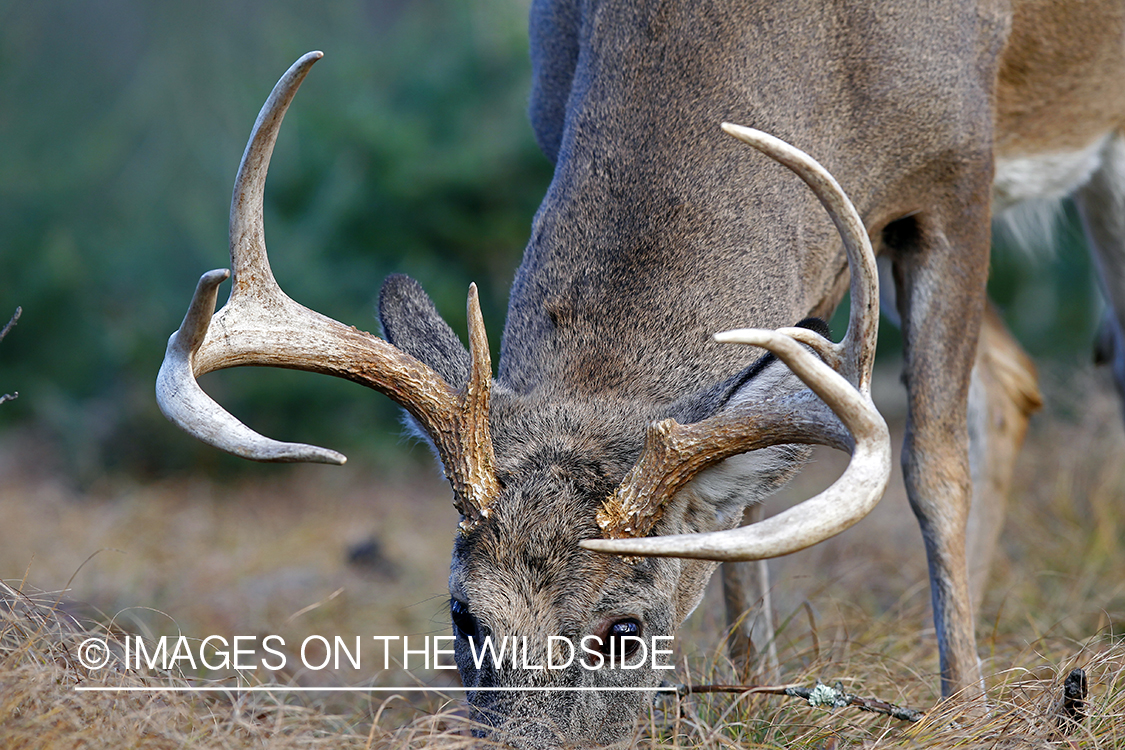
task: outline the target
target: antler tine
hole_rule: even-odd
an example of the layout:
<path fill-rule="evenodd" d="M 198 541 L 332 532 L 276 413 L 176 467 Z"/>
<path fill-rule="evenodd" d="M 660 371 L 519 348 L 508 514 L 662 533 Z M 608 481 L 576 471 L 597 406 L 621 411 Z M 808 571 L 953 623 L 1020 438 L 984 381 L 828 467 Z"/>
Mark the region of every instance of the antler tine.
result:
<path fill-rule="evenodd" d="M 199 440 L 241 457 L 261 461 L 294 462 L 345 463 L 346 457 L 332 450 L 304 444 L 280 442 L 263 436 L 247 427 L 209 397 L 200 387 L 195 379 L 193 360 L 208 332 L 216 302 L 218 287 L 231 274 L 226 268 L 205 273 L 200 280 L 181 327 L 170 337 L 165 357 L 158 374 L 156 388 L 157 401 L 166 418 Z"/>
<path fill-rule="evenodd" d="M 726 123 L 723 129 L 791 168 L 813 189 L 837 226 L 847 250 L 852 281 L 852 302 L 848 333 L 838 345 L 807 329 L 787 328 L 774 331 L 747 329 L 716 334 L 716 341 L 757 345 L 775 353 L 820 399 L 782 398 L 734 409 L 689 426 L 667 420 L 651 427 L 641 458 L 597 515 L 606 539 L 581 542 L 586 549 L 633 556 L 656 555 L 721 560 L 751 560 L 784 555 L 815 544 L 846 529 L 868 514 L 881 497 L 890 474 L 890 447 L 887 426 L 870 399 L 870 382 L 878 324 L 878 285 L 873 252 L 857 212 L 832 176 L 810 156 L 770 135 Z M 853 457 L 843 475 L 824 492 L 773 518 L 730 531 L 642 539 L 662 516 L 664 503 L 704 468 L 748 450 L 786 443 L 817 443 L 850 450 Z M 836 417 L 824 411 L 825 403 Z M 820 360 L 805 345 L 821 355 Z"/>
<path fill-rule="evenodd" d="M 241 163 L 231 202 L 230 245 L 234 275 L 230 300 L 213 316 L 218 286 L 229 274 L 226 270 L 211 271 L 202 277 L 181 328 L 171 336 L 157 382 L 157 399 L 164 414 L 178 426 L 206 443 L 243 457 L 263 461 L 310 461 L 344 463 L 342 454 L 313 446 L 275 441 L 250 430 L 208 396 L 195 381 L 199 374 L 241 365 L 264 365 L 318 372 L 348 379 L 383 392 L 410 412 L 432 437 L 467 523 L 474 523 L 486 514 L 487 503 L 497 494 L 488 421 L 490 362 L 475 286 L 470 289 L 469 312 L 474 363 L 472 380 L 458 393 L 428 366 L 381 339 L 321 315 L 293 301 L 275 283 L 266 252 L 262 211 L 264 185 L 270 158 L 284 114 L 311 65 L 323 55 L 314 51 L 300 58 L 278 81 L 257 119 Z"/>
<path fill-rule="evenodd" d="M 850 200 L 833 176 L 811 156 L 780 139 L 758 130 L 724 122 L 722 127 L 725 132 L 752 146 L 790 169 L 805 182 L 819 199 L 837 228 L 845 247 L 849 265 L 851 298 L 848 329 L 841 344 L 818 345 L 808 330 L 796 335 L 797 329 L 781 329 L 785 333 L 813 346 L 828 361 L 826 349 L 834 349 L 843 356 L 845 376 L 864 394 L 869 393 L 871 372 L 877 340 L 879 311 L 878 275 L 873 250 L 861 218 Z"/>
<path fill-rule="evenodd" d="M 229 230 L 231 262 L 234 276 L 231 293 L 232 300 L 243 294 L 254 294 L 259 299 L 281 293 L 270 268 L 266 251 L 263 213 L 266 176 L 282 121 L 301 84 L 313 65 L 324 56 L 321 51 L 313 51 L 302 56 L 280 78 L 261 109 L 253 127 L 242 157 L 232 193 Z"/>
<path fill-rule="evenodd" d="M 487 337 L 480 308 L 477 288 L 475 283 L 470 285 L 468 301 L 468 319 L 470 350 L 472 362 L 469 380 L 458 396 L 464 421 L 461 433 L 461 488 L 455 487 L 455 495 L 466 498 L 467 507 L 458 507 L 464 517 L 461 526 L 464 531 L 469 531 L 481 520 L 489 518 L 491 503 L 499 496 L 499 486 L 495 473 L 495 458 L 489 427 L 491 384 L 491 362 Z"/>

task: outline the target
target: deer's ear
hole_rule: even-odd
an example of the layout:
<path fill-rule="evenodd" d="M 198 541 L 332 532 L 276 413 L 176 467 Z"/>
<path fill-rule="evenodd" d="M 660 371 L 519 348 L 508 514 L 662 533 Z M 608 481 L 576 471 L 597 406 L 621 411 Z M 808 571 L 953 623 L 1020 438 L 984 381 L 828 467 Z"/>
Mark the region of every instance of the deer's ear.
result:
<path fill-rule="evenodd" d="M 695 505 L 686 516 L 696 518 L 701 531 L 721 530 L 739 525 L 745 508 L 762 501 L 793 478 L 811 450 L 805 445 L 781 445 L 736 455 L 698 474 L 672 502 Z M 683 424 L 700 421 L 728 409 L 751 403 L 789 396 L 809 389 L 783 363 L 772 355 L 765 355 L 739 373 L 713 388 L 678 402 L 671 415 Z M 810 318 L 797 324 L 828 337 L 828 326 L 822 320 Z"/>
<path fill-rule="evenodd" d="M 385 339 L 396 347 L 431 367 L 454 388 L 459 389 L 468 382 L 471 364 L 470 354 L 457 336 L 437 311 L 432 301 L 418 282 L 406 275 L 398 274 L 386 278 L 379 295 L 379 318 Z"/>

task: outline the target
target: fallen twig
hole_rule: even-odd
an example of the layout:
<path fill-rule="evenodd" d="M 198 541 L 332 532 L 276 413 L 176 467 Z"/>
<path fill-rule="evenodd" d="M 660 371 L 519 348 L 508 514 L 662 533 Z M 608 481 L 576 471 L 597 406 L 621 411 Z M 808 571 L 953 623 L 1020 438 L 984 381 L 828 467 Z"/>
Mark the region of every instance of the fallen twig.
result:
<path fill-rule="evenodd" d="M 17 307 L 13 315 L 6 325 L 0 331 L 0 341 L 2 341 L 9 331 L 15 325 L 22 313 L 22 307 L 17 306 Z"/>
<path fill-rule="evenodd" d="M 0 331 L 0 340 L 1 342 L 11 329 L 17 322 L 22 312 L 22 308 L 18 306 L 8 322 Z M 7 401 L 15 400 L 18 396 L 18 392 L 14 392 L 10 394 L 0 394 L 0 405 Z"/>
<path fill-rule="evenodd" d="M 710 693 L 767 694 L 785 695 L 805 699 L 810 705 L 833 709 L 847 707 L 855 707 L 861 710 L 882 714 L 904 721 L 917 722 L 925 716 L 924 712 L 899 706 L 874 698 L 865 698 L 844 692 L 841 682 L 832 687 L 818 681 L 814 687 L 810 688 L 796 685 L 752 686 L 726 685 L 680 685 L 678 692 L 681 696 Z"/>

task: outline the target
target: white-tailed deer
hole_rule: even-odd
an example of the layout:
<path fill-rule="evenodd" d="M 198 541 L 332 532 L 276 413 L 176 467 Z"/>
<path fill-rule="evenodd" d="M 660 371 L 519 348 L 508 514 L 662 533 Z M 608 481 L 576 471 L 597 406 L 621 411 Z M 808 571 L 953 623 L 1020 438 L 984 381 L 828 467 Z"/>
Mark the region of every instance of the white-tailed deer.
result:
<path fill-rule="evenodd" d="M 268 440 L 242 425 L 200 391 L 194 376 L 228 366 L 261 364 L 326 372 L 369 385 L 401 403 L 441 461 L 462 520 L 454 542 L 450 589 L 458 666 L 468 687 L 654 687 L 666 673 L 652 668 L 528 670 L 472 656 L 469 639 L 526 638 L 533 664 L 542 664 L 548 635 L 632 653 L 629 636 L 670 636 L 696 605 L 718 561 L 761 559 L 809 546 L 858 521 L 880 498 L 889 469 L 888 433 L 868 394 L 878 306 L 873 250 L 890 258 L 904 337 L 910 423 L 903 458 L 907 485 L 928 551 L 944 693 L 980 686 L 965 543 L 974 476 L 986 495 L 1003 496 L 1026 419 L 1038 397 L 1029 363 L 993 316 L 979 350 L 992 206 L 1086 185 L 1079 196 L 1115 302 L 1125 289 L 1112 272 L 1125 266 L 1121 205 L 1125 198 L 1125 151 L 1117 132 L 1125 112 L 1125 87 L 1119 86 L 1125 31 L 1122 3 L 1000 2 L 871 3 L 536 0 L 532 9 L 532 125 L 556 171 L 513 286 L 495 381 L 474 290 L 470 289 L 468 351 L 415 282 L 401 275 L 386 280 L 379 301 L 385 341 L 323 317 L 288 299 L 275 284 L 266 259 L 261 214 L 266 169 L 283 113 L 319 52 L 304 56 L 283 76 L 258 118 L 237 179 L 231 208 L 232 293 L 227 306 L 211 317 L 224 270 L 204 274 L 183 325 L 171 339 L 157 389 L 164 413 L 190 433 L 225 450 L 257 460 L 342 462 L 334 451 Z M 647 694 L 638 691 L 508 692 L 469 692 L 475 718 L 520 744 L 589 746 L 626 737 Z M 829 490 L 780 516 L 737 529 L 745 510 L 787 479 L 813 442 L 852 451 L 849 468 Z M 833 345 L 822 322 L 850 286 L 852 309 L 845 341 Z M 994 538 L 997 516 L 982 502 L 980 538 Z M 844 184 L 855 210 L 826 171 L 802 153 L 760 130 L 811 153 Z M 969 462 L 970 433 L 983 444 L 982 459 Z M 970 391 L 984 403 L 969 419 Z"/>

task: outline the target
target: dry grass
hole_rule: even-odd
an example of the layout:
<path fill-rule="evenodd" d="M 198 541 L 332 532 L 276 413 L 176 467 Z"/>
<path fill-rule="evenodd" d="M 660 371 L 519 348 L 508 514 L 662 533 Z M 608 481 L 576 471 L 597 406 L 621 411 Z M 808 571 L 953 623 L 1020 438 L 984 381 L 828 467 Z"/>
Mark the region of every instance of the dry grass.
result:
<path fill-rule="evenodd" d="M 26 469 L 33 461 L 10 446 L 0 453 L 0 574 L 20 589 L 68 587 L 66 596 L 6 594 L 0 649 L 0 747 L 214 747 L 229 748 L 469 746 L 457 694 L 391 698 L 387 694 L 77 693 L 73 687 L 93 681 L 132 686 L 190 684 L 181 676 L 118 669 L 88 674 L 74 656 L 86 634 L 280 634 L 291 644 L 309 633 L 422 635 L 448 633 L 444 585 L 453 522 L 445 491 L 436 477 L 372 478 L 324 468 L 279 469 L 280 479 L 228 487 L 201 481 L 140 487 L 117 483 L 82 494 Z M 937 704 L 937 663 L 920 542 L 900 489 L 893 489 L 875 516 L 829 544 L 778 562 L 774 569 L 784 683 L 841 682 L 847 691 L 929 711 L 924 721 L 913 725 L 849 709 L 826 712 L 790 698 L 762 695 L 661 698 L 636 739 L 641 747 L 1125 747 L 1125 507 L 1125 448 L 1118 404 L 1102 378 L 1083 372 L 1048 384 L 1053 411 L 1036 422 L 1021 467 L 989 594 L 978 620 L 980 650 L 989 679 L 990 711 L 983 713 L 956 699 Z M 723 656 L 717 591 L 712 591 L 678 639 L 681 681 L 730 683 L 734 678 Z M 324 673 L 293 671 L 273 677 L 304 686 L 451 684 L 449 673 L 367 670 Z M 1090 682 L 1090 718 L 1069 738 L 1057 734 L 1054 715 L 1063 679 L 1074 666 L 1086 669 Z M 359 565 L 347 561 L 349 547 L 375 538 L 383 547 Z M 794 493 L 805 492 L 835 465 L 825 460 Z"/>
<path fill-rule="evenodd" d="M 385 726 L 382 722 L 387 705 L 400 697 L 393 696 L 355 706 L 347 713 L 332 713 L 323 701 L 303 702 L 286 693 L 231 690 L 201 694 L 153 689 L 232 685 L 230 681 L 189 680 L 178 674 L 129 669 L 118 647 L 106 668 L 89 670 L 79 655 L 84 641 L 92 637 L 115 643 L 113 630 L 82 623 L 59 609 L 59 597 L 41 593 L 32 597 L 0 583 L 0 599 L 3 603 L 3 624 L 0 633 L 0 748 L 269 748 L 274 749 L 411 747 L 437 744 L 449 748 L 465 747 L 468 742 L 462 718 L 453 710 L 428 712 L 414 711 L 415 718 L 401 726 Z M 261 686 L 253 674 L 241 674 L 238 685 Z M 119 692 L 79 692 L 88 687 L 124 689 Z"/>

